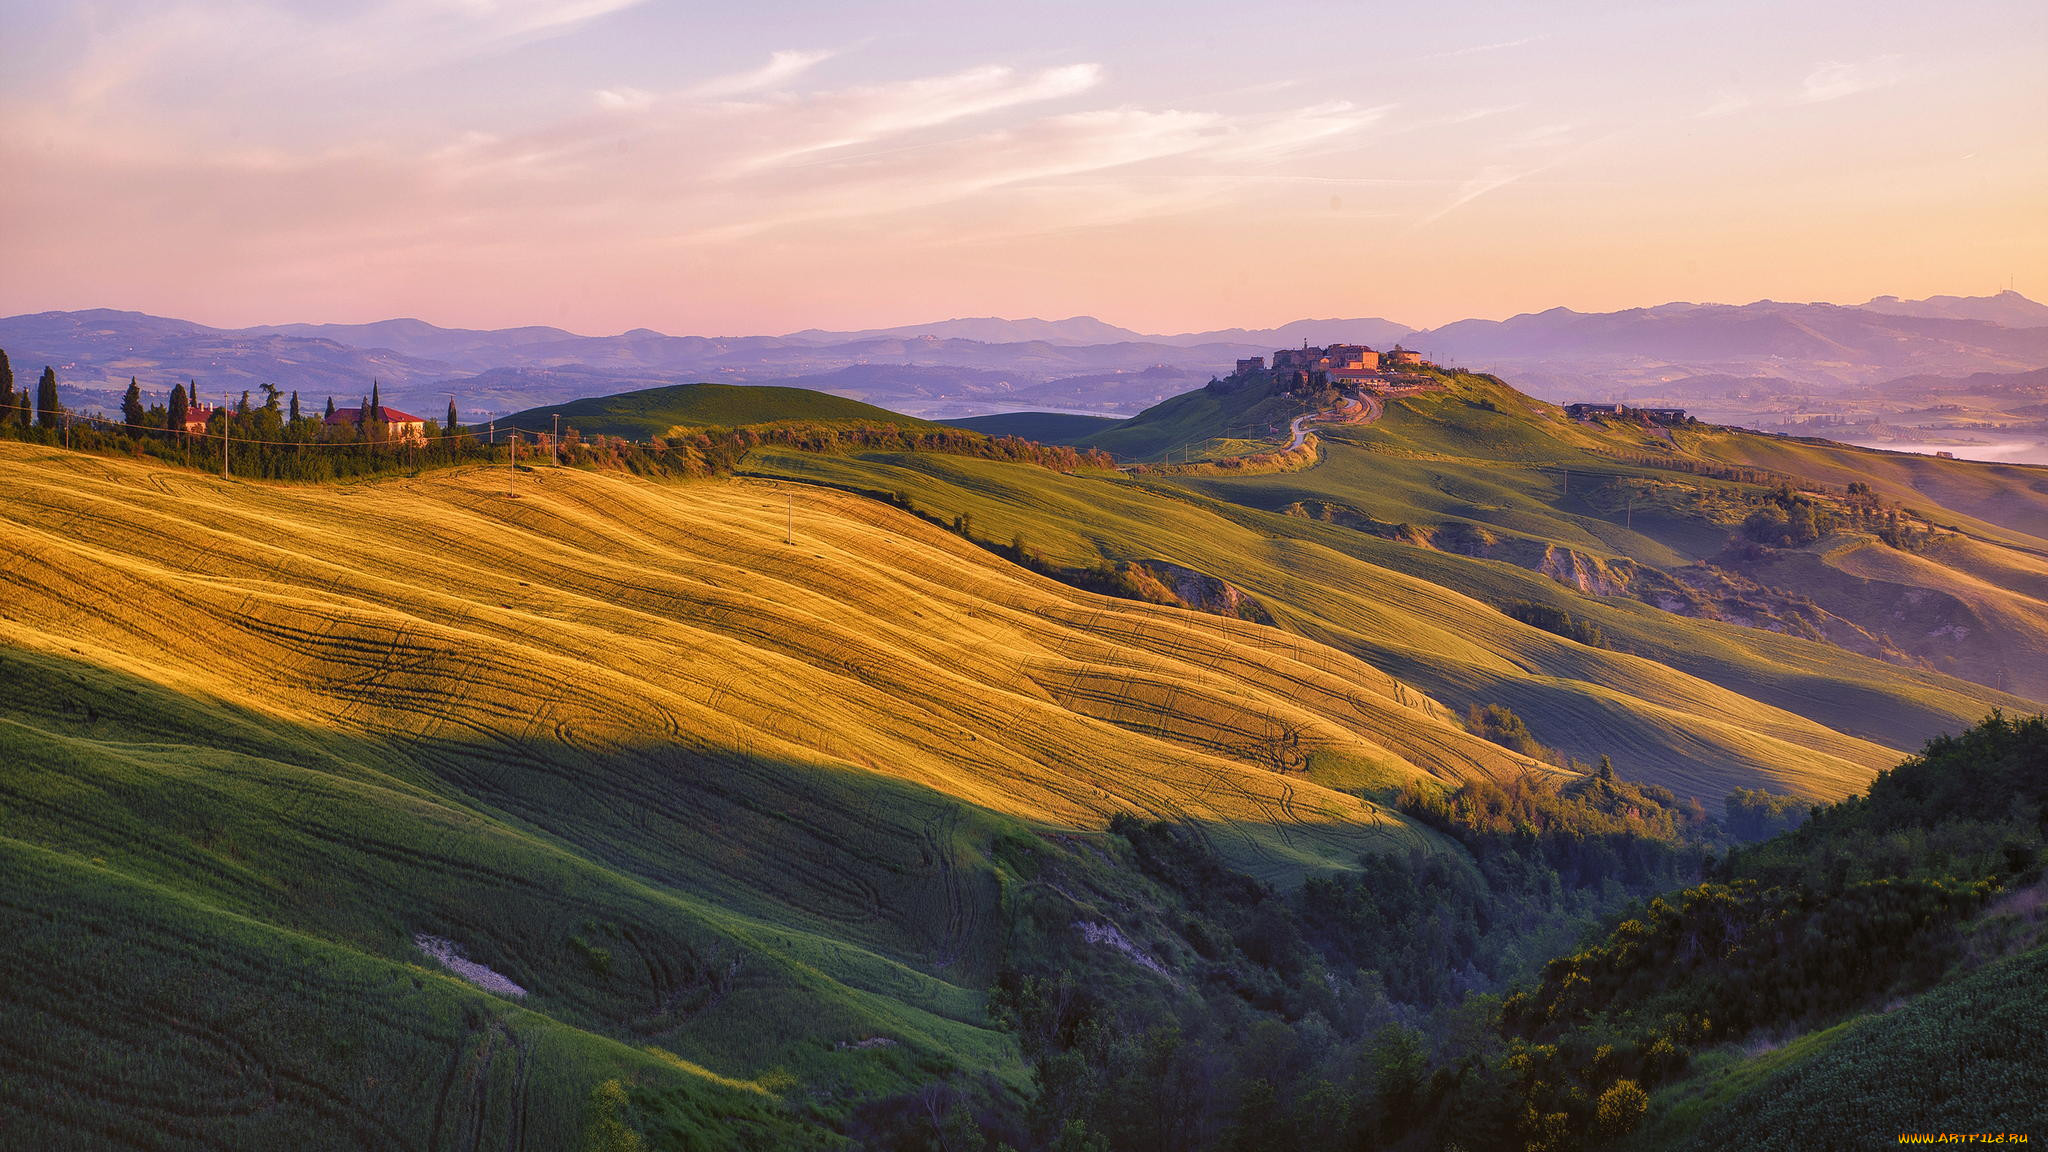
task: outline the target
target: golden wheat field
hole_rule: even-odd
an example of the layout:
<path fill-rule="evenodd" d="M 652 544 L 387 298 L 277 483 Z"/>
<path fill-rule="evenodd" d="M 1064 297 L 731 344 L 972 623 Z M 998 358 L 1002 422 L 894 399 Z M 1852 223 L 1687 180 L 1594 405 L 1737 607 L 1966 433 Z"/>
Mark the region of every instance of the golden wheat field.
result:
<path fill-rule="evenodd" d="M 1384 809 L 1309 781 L 1310 764 L 1344 763 L 1389 781 L 1514 775 L 1536 765 L 1466 733 L 1428 697 L 1351 657 L 1271 628 L 1082 593 L 1025 572 L 915 518 L 853 496 L 756 480 L 665 485 L 591 472 L 474 470 L 340 488 L 268 487 L 8 445 L 0 457 L 0 498 L 11 546 L 0 640 L 25 649 L 62 650 L 194 697 L 240 701 L 292 725 L 390 741 L 465 744 L 514 764 L 542 743 L 601 754 L 648 747 L 715 750 L 896 777 L 1004 814 L 1058 826 L 1097 827 L 1119 810 L 1245 829 L 1232 853 L 1271 869 L 1347 860 L 1373 838 L 1414 835 Z"/>

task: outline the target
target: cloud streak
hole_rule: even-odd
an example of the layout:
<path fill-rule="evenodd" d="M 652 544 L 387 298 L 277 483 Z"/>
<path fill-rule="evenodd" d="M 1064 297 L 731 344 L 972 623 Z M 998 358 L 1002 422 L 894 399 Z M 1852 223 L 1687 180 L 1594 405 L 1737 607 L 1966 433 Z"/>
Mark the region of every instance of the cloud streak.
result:
<path fill-rule="evenodd" d="M 832 51 L 809 51 L 786 50 L 773 52 L 767 63 L 751 71 L 708 81 L 689 90 L 689 94 L 696 97 L 726 97 L 780 88 L 837 54 Z"/>
<path fill-rule="evenodd" d="M 1887 54 L 1855 62 L 1825 61 L 1813 66 L 1796 87 L 1775 86 L 1763 89 L 1723 89 L 1697 116 L 1703 119 L 1719 118 L 1747 111 L 1827 103 L 1898 85 L 1912 78 L 1903 56 Z"/>

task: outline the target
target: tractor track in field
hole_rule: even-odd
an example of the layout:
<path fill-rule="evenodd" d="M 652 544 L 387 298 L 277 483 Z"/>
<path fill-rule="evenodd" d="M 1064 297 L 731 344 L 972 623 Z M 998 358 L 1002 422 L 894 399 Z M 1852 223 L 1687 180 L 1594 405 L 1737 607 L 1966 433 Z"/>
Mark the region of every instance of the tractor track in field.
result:
<path fill-rule="evenodd" d="M 945 920 L 939 948 L 932 961 L 933 966 L 940 967 L 952 964 L 964 955 L 970 932 L 970 915 L 962 881 L 953 853 L 953 842 L 960 825 L 960 812 L 956 805 L 940 804 L 934 815 L 920 822 L 920 863 L 934 871 L 945 906 Z"/>

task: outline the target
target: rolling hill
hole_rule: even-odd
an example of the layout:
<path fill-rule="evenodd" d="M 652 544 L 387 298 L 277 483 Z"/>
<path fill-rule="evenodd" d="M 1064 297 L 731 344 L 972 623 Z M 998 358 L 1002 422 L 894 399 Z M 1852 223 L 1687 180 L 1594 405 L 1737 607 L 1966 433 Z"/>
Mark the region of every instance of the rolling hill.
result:
<path fill-rule="evenodd" d="M 624 1130 L 656 1146 L 764 1148 L 892 1144 L 889 1107 L 935 1129 L 950 1101 L 1041 1099 L 1025 973 L 1059 971 L 1129 1012 L 1252 1013 L 1273 1024 L 1307 1012 L 1352 1030 L 1448 1009 L 1389 1005 L 1377 973 L 1301 966 L 1301 931 L 1279 911 L 1397 862 L 1463 890 L 1500 882 L 1467 842 L 1416 815 L 1415 797 L 1612 783 L 1579 770 L 1605 756 L 1632 781 L 1630 811 L 1759 788 L 1809 801 L 1848 797 L 1934 732 L 1962 730 L 1992 708 L 2025 711 L 2041 497 L 2031 472 L 1903 461 L 1871 482 L 1941 537 L 1914 551 L 1833 535 L 1758 553 L 1752 584 L 1782 564 L 1958 597 L 2009 635 L 1970 675 L 2008 672 L 2014 692 L 1970 681 L 1892 649 L 1860 655 L 1823 635 L 1653 604 L 1653 579 L 1715 559 L 1784 475 L 1840 486 L 1861 458 L 1824 447 L 1703 429 L 1578 423 L 1490 378 L 1447 374 L 1440 392 L 1393 401 L 1377 423 L 1327 430 L 1314 468 L 1267 477 L 1075 472 L 934 451 L 826 454 L 762 445 L 731 476 L 679 482 L 579 469 L 452 468 L 328 486 L 232 482 L 139 459 L 0 440 L 0 685 L 0 953 L 23 978 L 0 984 L 0 1100 L 39 1147 L 262 1145 L 572 1147 Z M 683 425 L 908 418 L 804 390 L 693 385 L 614 396 L 563 411 L 580 431 L 644 438 Z M 1140 450 L 1249 442 L 1270 429 L 1256 397 L 1201 390 L 1116 427 Z M 1596 876 L 1529 938 L 1554 942 L 1631 891 Z M 1548 750 L 1504 747 L 1477 716 L 1510 708 Z M 1822 615 L 1786 619 L 1850 621 L 1849 598 L 1801 568 Z M 1451 947 L 1442 921 L 1382 932 Z M 1081 591 L 1116 576 L 1126 596 Z"/>
<path fill-rule="evenodd" d="M 558 415 L 564 424 L 586 434 L 617 436 L 638 440 L 667 434 L 672 428 L 729 427 L 787 421 L 856 421 L 871 424 L 927 428 L 933 424 L 857 401 L 808 389 L 699 383 L 661 387 L 525 410 L 496 421 L 501 426 L 533 432 L 550 431 Z"/>
<path fill-rule="evenodd" d="M 109 1125 L 182 1132 L 189 1147 L 291 1127 L 318 1143 L 365 1139 L 401 1148 L 522 1126 L 540 1148 L 581 1124 L 592 1093 L 623 1077 L 642 1117 L 668 1116 L 707 1139 L 782 1147 L 792 1081 L 815 1100 L 908 1086 L 944 1067 L 1003 1068 L 1007 1041 L 986 1026 L 980 999 L 1020 909 L 1047 903 L 1058 924 L 1094 914 L 1082 880 L 1040 889 L 1027 879 L 1056 857 L 1085 877 L 1094 853 L 1071 839 L 1126 811 L 1195 821 L 1237 865 L 1277 878 L 1344 866 L 1375 843 L 1431 851 L 1436 838 L 1372 802 L 1315 782 L 1515 776 L 1529 763 L 1470 734 L 1425 695 L 1330 648 L 1245 623 L 1092 596 L 1025 573 L 916 518 L 858 498 L 755 481 L 673 485 L 573 472 L 464 471 L 336 489 L 221 484 L 188 472 L 0 444 L 0 498 L 14 555 L 5 574 L 5 898 L 15 967 L 39 978 L 6 986 L 12 1070 L 36 1069 L 28 1129 L 50 1146 L 88 1146 Z M 419 940 L 443 940 L 527 994 L 487 997 L 427 959 Z M 103 1043 L 133 1051 L 133 1066 L 111 1082 L 91 1070 Z M 176 1102 L 214 1097 L 229 1077 L 238 1095 L 191 1114 Z M 440 1101 L 392 1092 L 445 1083 Z M 74 1006 L 117 1022 L 80 1029 Z M 79 914 L 45 930 L 56 900 Z"/>

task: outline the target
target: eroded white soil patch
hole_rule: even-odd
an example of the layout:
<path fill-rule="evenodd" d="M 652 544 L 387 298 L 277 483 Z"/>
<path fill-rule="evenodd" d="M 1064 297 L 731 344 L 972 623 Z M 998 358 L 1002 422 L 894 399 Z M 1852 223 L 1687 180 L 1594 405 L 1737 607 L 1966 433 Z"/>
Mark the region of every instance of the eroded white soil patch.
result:
<path fill-rule="evenodd" d="M 501 974 L 486 966 L 466 959 L 458 945 L 446 938 L 420 933 L 413 936 L 416 947 L 461 978 L 489 992 L 514 998 L 523 998 L 528 991 Z"/>

